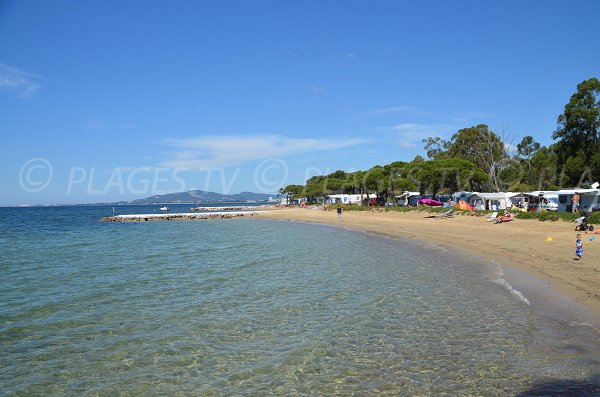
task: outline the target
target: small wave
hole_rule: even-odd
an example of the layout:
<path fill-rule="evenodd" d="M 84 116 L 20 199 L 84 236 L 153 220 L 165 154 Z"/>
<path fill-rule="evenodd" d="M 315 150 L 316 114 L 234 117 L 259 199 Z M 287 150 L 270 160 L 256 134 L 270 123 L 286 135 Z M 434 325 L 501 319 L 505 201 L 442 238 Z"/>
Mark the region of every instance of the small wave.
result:
<path fill-rule="evenodd" d="M 504 279 L 502 278 L 498 278 L 494 280 L 495 283 L 500 285 L 507 289 L 512 295 L 516 297 L 524 303 L 528 305 L 530 305 L 530 303 L 528 299 L 519 291 L 512 287 L 512 285 Z"/>
<path fill-rule="evenodd" d="M 584 323 L 578 322 L 573 322 L 575 321 L 569 323 L 570 326 L 579 327 L 579 326 L 584 327 L 594 327 L 594 325 L 589 323 L 583 322 Z"/>

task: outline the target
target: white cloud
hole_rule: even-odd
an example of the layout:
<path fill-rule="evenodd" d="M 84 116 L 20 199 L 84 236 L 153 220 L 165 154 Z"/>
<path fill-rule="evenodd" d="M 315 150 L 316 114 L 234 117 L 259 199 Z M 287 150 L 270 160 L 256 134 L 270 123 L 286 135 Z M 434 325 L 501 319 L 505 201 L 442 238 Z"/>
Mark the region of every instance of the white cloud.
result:
<path fill-rule="evenodd" d="M 447 134 L 444 133 L 449 130 L 449 126 L 442 124 L 430 124 L 408 123 L 403 123 L 391 127 L 381 128 L 384 130 L 390 131 L 397 140 L 397 144 L 406 149 L 414 149 L 418 147 L 422 147 L 422 140 L 426 138 L 438 136 L 443 137 Z"/>
<path fill-rule="evenodd" d="M 318 86 L 314 84 L 311 84 L 311 89 L 316 92 L 321 92 L 326 90 L 326 88 L 322 86 Z"/>
<path fill-rule="evenodd" d="M 402 123 L 387 129 L 397 132 L 401 136 L 407 138 L 419 139 L 423 139 L 432 136 L 436 136 L 445 135 L 444 133 L 448 128 L 448 126 L 443 124 L 429 124 L 407 123 Z"/>
<path fill-rule="evenodd" d="M 0 62 L 0 89 L 15 91 L 20 98 L 31 98 L 33 94 L 41 87 L 37 81 L 41 77 L 36 75 L 14 68 Z"/>
<path fill-rule="evenodd" d="M 239 165 L 255 160 L 289 156 L 304 153 L 340 149 L 367 143 L 367 140 L 354 138 L 350 139 L 330 139 L 292 138 L 275 135 L 259 135 L 255 136 L 208 136 L 192 139 L 185 139 L 179 140 L 173 139 L 164 141 L 169 145 L 177 149 L 170 160 L 164 162 L 160 165 L 172 168 L 184 168 L 192 170 L 204 170 Z"/>
<path fill-rule="evenodd" d="M 417 145 L 414 143 L 406 141 L 402 141 L 398 142 L 398 145 L 403 148 L 409 149 L 413 149 L 417 148 Z"/>

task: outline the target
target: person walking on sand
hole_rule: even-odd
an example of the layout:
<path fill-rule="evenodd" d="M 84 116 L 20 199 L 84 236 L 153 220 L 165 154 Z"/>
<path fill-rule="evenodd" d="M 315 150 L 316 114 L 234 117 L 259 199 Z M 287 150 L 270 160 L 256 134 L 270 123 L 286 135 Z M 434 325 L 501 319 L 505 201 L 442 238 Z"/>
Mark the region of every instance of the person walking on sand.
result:
<path fill-rule="evenodd" d="M 341 222 L 342 222 L 342 208 L 338 205 L 337 209 L 338 221 Z"/>
<path fill-rule="evenodd" d="M 577 234 L 575 248 L 576 246 L 576 251 L 575 253 L 577 257 L 578 261 L 579 260 L 582 258 L 583 250 L 583 241 L 580 234 Z"/>
<path fill-rule="evenodd" d="M 572 211 L 573 213 L 577 213 L 579 208 L 580 200 L 581 198 L 578 192 L 575 192 L 572 198 Z"/>

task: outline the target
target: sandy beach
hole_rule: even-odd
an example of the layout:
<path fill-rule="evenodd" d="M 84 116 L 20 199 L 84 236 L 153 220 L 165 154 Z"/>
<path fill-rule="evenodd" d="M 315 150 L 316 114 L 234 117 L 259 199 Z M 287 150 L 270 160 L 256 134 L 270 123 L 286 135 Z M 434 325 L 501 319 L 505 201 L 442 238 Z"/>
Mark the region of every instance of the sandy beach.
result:
<path fill-rule="evenodd" d="M 553 288 L 587 307 L 597 314 L 600 313 L 600 262 L 597 257 L 600 253 L 600 235 L 593 241 L 588 240 L 595 235 L 582 234 L 584 242 L 584 255 L 582 260 L 575 260 L 575 224 L 562 221 L 552 222 L 542 222 L 535 220 L 517 220 L 501 224 L 488 223 L 485 216 L 475 216 L 457 215 L 449 219 L 427 218 L 429 214 L 425 212 L 387 212 L 372 210 L 367 212 L 347 211 L 343 213 L 343 222 L 339 223 L 335 211 L 325 211 L 321 208 L 288 208 L 258 213 L 258 217 L 279 220 L 298 221 L 336 225 L 340 227 L 365 231 L 396 238 L 414 238 L 442 246 L 459 250 L 470 255 L 492 259 L 503 265 L 524 271 L 545 281 Z"/>

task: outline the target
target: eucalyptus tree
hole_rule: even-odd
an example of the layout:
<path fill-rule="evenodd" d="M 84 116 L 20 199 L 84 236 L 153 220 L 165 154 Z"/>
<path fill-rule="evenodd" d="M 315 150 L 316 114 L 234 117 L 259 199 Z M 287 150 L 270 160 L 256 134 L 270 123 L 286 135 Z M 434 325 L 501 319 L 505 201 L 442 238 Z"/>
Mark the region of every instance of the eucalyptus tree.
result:
<path fill-rule="evenodd" d="M 502 179 L 503 171 L 511 165 L 511 159 L 509 151 L 510 146 L 504 141 L 508 138 L 503 134 L 498 134 L 490 130 L 488 126 L 484 124 L 461 129 L 454 134 L 448 142 L 438 137 L 428 138 L 423 140 L 428 157 L 432 160 L 459 159 L 466 160 L 474 164 L 487 174 L 488 188 L 497 191 L 502 191 L 506 184 Z"/>
<path fill-rule="evenodd" d="M 448 153 L 451 145 L 451 142 L 445 140 L 440 137 L 431 137 L 423 139 L 424 149 L 429 159 L 436 160 L 444 159 L 449 157 Z"/>
<path fill-rule="evenodd" d="M 577 91 L 571 97 L 569 103 L 565 104 L 564 112 L 558 117 L 557 128 L 551 137 L 556 140 L 556 145 L 559 165 L 563 170 L 568 180 L 571 184 L 580 182 L 584 170 L 589 169 L 592 178 L 600 179 L 600 81 L 596 78 L 591 78 L 580 83 L 577 87 Z"/>
<path fill-rule="evenodd" d="M 472 162 L 488 174 L 489 180 L 489 186 L 492 190 L 499 191 L 503 190 L 504 184 L 501 178 L 502 171 L 510 165 L 510 158 L 508 147 L 499 135 L 490 130 L 488 126 L 484 124 L 462 129 L 453 135 L 451 141 L 448 152 L 449 157 L 454 158 L 461 158 Z"/>
<path fill-rule="evenodd" d="M 518 159 L 520 160 L 520 163 L 525 165 L 525 170 L 526 172 L 524 178 L 527 183 L 531 184 L 533 180 L 532 169 L 532 159 L 535 154 L 540 150 L 541 146 L 538 142 L 537 143 L 531 135 L 526 135 L 516 147 Z"/>

